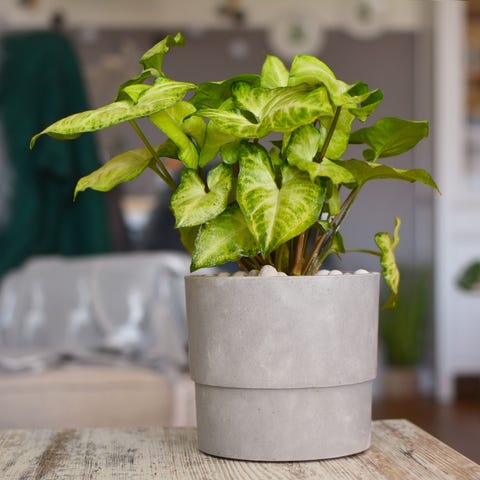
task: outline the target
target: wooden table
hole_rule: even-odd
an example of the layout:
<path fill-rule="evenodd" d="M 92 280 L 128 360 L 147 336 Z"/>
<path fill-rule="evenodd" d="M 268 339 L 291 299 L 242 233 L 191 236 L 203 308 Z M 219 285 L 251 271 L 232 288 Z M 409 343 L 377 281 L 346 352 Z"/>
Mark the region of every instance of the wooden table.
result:
<path fill-rule="evenodd" d="M 480 466 L 466 458 L 409 422 L 404 420 L 373 421 L 372 446 L 368 451 L 358 455 L 334 460 L 296 463 L 271 463 L 243 462 L 214 458 L 198 452 L 196 445 L 196 429 L 165 428 L 161 429 L 75 429 L 53 430 L 12 430 L 0 431 L 0 480 L 92 479 L 131 480 L 156 479 L 222 479 L 265 479 L 276 480 L 299 479 L 333 480 L 337 479 L 374 480 L 443 479 L 480 480 Z"/>

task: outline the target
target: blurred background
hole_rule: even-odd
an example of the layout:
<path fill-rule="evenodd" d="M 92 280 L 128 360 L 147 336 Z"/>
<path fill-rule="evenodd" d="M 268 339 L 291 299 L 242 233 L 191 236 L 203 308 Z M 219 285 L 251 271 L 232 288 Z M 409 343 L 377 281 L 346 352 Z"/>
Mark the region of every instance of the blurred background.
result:
<path fill-rule="evenodd" d="M 393 161 L 399 168 L 425 168 L 432 171 L 443 195 L 437 195 L 424 186 L 388 181 L 366 186 L 343 229 L 346 246 L 373 248 L 372 232 L 392 230 L 394 216 L 402 217 L 401 241 L 397 257 L 403 277 L 400 303 L 395 311 L 381 314 L 379 372 L 375 390 L 374 417 L 407 417 L 473 459 L 480 462 L 480 141 L 480 0 L 466 2 L 455 0 L 296 0 L 135 0 L 0 0 L 0 427 L 128 425 L 194 425 L 193 392 L 186 370 L 186 336 L 182 284 L 189 262 L 173 234 L 166 187 L 152 175 L 145 174 L 105 195 L 87 191 L 74 204 L 70 201 L 76 180 L 120 152 L 140 146 L 133 130 L 123 125 L 67 143 L 42 138 L 32 153 L 27 147 L 31 136 L 62 116 L 113 101 L 119 83 L 139 73 L 139 56 L 168 33 L 183 32 L 187 45 L 165 58 L 164 69 L 169 78 L 195 82 L 220 79 L 240 73 L 258 73 L 267 53 L 275 54 L 288 63 L 296 53 L 314 54 L 327 63 L 341 79 L 349 83 L 361 80 L 384 91 L 385 99 L 375 116 L 396 116 L 431 122 L 431 136 L 413 151 Z M 379 270 L 376 259 L 354 254 L 345 256 L 341 268 Z"/>

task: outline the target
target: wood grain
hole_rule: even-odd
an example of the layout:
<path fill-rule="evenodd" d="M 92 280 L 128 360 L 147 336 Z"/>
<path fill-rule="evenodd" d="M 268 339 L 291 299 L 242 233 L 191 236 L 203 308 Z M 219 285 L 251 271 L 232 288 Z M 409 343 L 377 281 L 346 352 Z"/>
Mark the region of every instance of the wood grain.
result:
<path fill-rule="evenodd" d="M 205 480 L 215 479 L 284 480 L 291 479 L 348 480 L 380 480 L 439 479 L 480 480 L 480 466 L 471 461 L 406 420 L 373 421 L 372 446 L 367 452 L 346 458 L 317 462 L 279 463 L 241 462 L 210 457 L 199 452 L 196 445 L 196 430 L 189 428 L 159 428 L 35 430 L 10 430 L 0 431 L 0 480 L 37 480 L 106 479 L 125 480 L 166 479 Z"/>

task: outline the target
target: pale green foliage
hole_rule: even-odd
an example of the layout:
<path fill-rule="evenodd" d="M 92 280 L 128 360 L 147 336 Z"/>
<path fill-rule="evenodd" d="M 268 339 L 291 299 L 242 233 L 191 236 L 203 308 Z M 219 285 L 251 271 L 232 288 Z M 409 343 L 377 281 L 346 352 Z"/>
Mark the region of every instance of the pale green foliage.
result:
<path fill-rule="evenodd" d="M 98 109 L 76 114 L 54 123 L 32 139 L 32 146 L 39 135 L 46 134 L 56 138 L 71 139 L 85 132 L 94 131 L 122 122 L 129 121 L 145 145 L 144 149 L 134 150 L 115 157 L 95 172 L 79 180 L 75 193 L 89 188 L 105 191 L 136 177 L 148 167 L 156 172 L 172 189 L 171 207 L 186 248 L 192 255 L 192 270 L 234 261 L 249 270 L 269 263 L 290 275 L 314 275 L 329 254 L 342 255 L 346 251 L 339 229 L 362 186 L 370 180 L 389 179 L 420 182 L 437 189 L 431 177 L 425 170 L 403 170 L 378 163 L 379 159 L 400 154 L 412 148 L 428 134 L 428 123 L 383 117 L 373 125 L 351 132 L 356 120 L 365 121 L 383 100 L 383 93 L 360 82 L 350 85 L 338 79 L 328 66 L 315 57 L 303 55 L 294 58 L 289 70 L 277 56 L 267 56 L 260 75 L 239 75 L 222 81 L 194 84 L 169 79 L 163 71 L 164 56 L 172 47 L 183 45 L 183 36 L 168 36 L 145 53 L 140 60 L 143 70 L 136 76 L 121 84 L 114 102 Z M 399 240 L 400 221 L 396 219 L 393 237 L 383 232 L 375 235 L 379 255 L 383 274 L 393 293 L 388 304 L 394 305 L 398 289 L 399 274 L 393 254 Z M 145 116 L 169 138 L 161 147 L 153 147 L 135 121 Z M 166 157 L 179 159 L 185 166 L 178 186 L 161 160 Z M 349 144 L 365 144 L 363 159 L 349 158 L 348 151 Z M 275 139 L 270 147 L 259 142 L 268 136 Z"/>
<path fill-rule="evenodd" d="M 399 232 L 401 220 L 396 216 L 393 236 L 391 236 L 386 232 L 380 232 L 375 235 L 375 241 L 381 252 L 381 258 L 380 262 L 382 267 L 382 273 L 387 284 L 391 288 L 392 294 L 386 303 L 385 308 L 393 307 L 397 301 L 400 277 L 399 271 L 396 264 L 394 252 L 400 242 Z"/>

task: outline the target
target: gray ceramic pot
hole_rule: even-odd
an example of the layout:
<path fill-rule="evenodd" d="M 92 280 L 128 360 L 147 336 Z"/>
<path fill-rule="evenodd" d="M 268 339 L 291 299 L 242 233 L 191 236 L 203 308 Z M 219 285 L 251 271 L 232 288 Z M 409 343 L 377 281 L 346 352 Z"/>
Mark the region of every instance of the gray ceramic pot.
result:
<path fill-rule="evenodd" d="M 331 458 L 353 454 L 366 450 L 370 443 L 372 383 L 376 375 L 379 273 L 349 275 L 305 277 L 243 277 L 187 276 L 186 281 L 187 314 L 189 331 L 189 357 L 191 374 L 196 386 L 196 402 L 199 449 L 205 453 L 228 458 L 265 461 L 295 461 Z"/>

